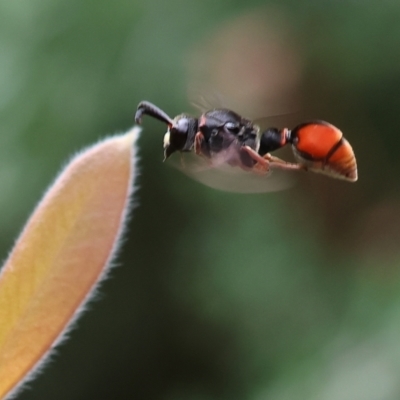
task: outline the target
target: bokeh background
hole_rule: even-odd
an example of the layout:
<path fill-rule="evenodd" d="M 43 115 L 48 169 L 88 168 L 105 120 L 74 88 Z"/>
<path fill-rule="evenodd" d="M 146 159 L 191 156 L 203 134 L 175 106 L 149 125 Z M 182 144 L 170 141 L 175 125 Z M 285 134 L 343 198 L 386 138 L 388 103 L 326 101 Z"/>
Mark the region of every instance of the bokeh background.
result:
<path fill-rule="evenodd" d="M 209 400 L 220 399 L 279 400 L 391 400 L 400 399 L 400 185 L 399 181 L 400 61 L 400 3 L 393 1 L 315 1 L 157 0 L 1 0 L 0 7 L 0 247 L 4 259 L 36 202 L 70 155 L 99 138 L 130 128 L 138 101 L 147 99 L 173 115 L 194 111 L 191 101 L 211 99 L 252 118 L 292 112 L 283 123 L 292 126 L 312 117 L 328 120 L 341 128 L 355 149 L 359 168 L 359 182 L 352 184 L 309 173 L 299 176 L 296 185 L 287 191 L 249 195 L 221 192 L 202 185 L 162 163 L 162 139 L 166 126 L 146 118 L 140 144 L 140 174 L 135 210 L 118 264 L 98 297 L 44 372 L 17 398 L 22 399 L 83 399 Z"/>

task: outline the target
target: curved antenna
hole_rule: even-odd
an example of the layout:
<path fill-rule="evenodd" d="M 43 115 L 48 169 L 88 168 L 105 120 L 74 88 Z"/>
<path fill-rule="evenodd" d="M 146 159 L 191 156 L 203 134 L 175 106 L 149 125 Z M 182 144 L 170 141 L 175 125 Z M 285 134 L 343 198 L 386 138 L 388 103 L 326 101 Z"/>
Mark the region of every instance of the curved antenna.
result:
<path fill-rule="evenodd" d="M 143 101 L 139 103 L 135 116 L 135 122 L 139 124 L 141 124 L 141 120 L 143 115 L 148 115 L 160 121 L 166 123 L 170 128 L 173 124 L 173 120 L 163 111 L 159 108 L 153 104 L 147 101 Z"/>

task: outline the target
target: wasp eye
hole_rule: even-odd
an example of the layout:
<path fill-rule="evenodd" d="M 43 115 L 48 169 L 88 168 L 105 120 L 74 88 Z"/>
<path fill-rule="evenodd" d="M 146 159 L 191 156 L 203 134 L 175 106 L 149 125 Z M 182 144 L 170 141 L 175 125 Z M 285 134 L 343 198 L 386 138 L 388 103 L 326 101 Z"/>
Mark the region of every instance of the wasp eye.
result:
<path fill-rule="evenodd" d="M 224 126 L 225 130 L 229 132 L 229 133 L 238 134 L 240 129 L 240 127 L 238 123 L 230 122 L 226 122 Z"/>
<path fill-rule="evenodd" d="M 189 123 L 188 118 L 179 118 L 181 119 L 177 120 L 173 128 L 176 133 L 182 134 L 186 135 L 188 133 Z"/>

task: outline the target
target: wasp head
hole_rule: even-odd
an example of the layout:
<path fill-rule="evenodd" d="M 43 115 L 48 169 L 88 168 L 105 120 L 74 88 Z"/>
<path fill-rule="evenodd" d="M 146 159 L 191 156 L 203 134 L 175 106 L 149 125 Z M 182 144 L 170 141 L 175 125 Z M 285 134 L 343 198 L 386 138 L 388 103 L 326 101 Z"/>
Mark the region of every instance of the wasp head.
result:
<path fill-rule="evenodd" d="M 168 130 L 164 137 L 164 160 L 166 160 L 170 155 L 176 151 L 187 152 L 193 148 L 194 140 L 197 130 L 198 122 L 197 124 L 197 119 L 184 114 L 181 114 L 174 118 L 171 125 L 168 125 Z"/>
<path fill-rule="evenodd" d="M 192 149 L 198 124 L 196 119 L 184 114 L 179 115 L 172 120 L 166 113 L 156 106 L 149 102 L 144 101 L 139 103 L 135 117 L 135 121 L 140 124 L 143 115 L 148 115 L 167 124 L 168 128 L 167 132 L 164 137 L 164 160 L 166 160 L 170 155 L 176 151 L 180 151 L 184 152 Z"/>

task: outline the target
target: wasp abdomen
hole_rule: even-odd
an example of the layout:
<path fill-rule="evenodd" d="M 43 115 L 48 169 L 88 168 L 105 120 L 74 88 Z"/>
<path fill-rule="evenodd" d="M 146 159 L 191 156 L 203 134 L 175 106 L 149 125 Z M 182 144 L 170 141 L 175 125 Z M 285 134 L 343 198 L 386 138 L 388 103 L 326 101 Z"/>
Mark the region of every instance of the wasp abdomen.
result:
<path fill-rule="evenodd" d="M 298 161 L 311 170 L 329 175 L 349 181 L 357 181 L 357 168 L 355 156 L 352 148 L 348 141 L 343 137 L 343 133 L 336 127 L 324 121 L 313 122 L 302 124 L 291 131 L 289 140 L 292 144 L 294 154 Z"/>

